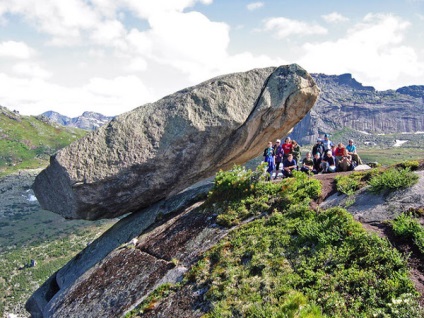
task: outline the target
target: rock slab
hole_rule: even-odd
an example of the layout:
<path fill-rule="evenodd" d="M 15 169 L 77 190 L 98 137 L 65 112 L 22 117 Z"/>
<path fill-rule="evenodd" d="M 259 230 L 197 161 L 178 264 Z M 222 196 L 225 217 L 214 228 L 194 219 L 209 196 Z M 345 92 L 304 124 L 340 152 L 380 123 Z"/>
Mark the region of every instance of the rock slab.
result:
<path fill-rule="evenodd" d="M 283 136 L 310 111 L 319 94 L 319 89 L 310 75 L 297 64 L 259 69 L 217 77 L 168 96 L 154 103 L 145 105 L 115 118 L 108 124 L 61 150 L 51 157 L 50 165 L 37 176 L 33 186 L 34 192 L 42 207 L 70 219 L 88 219 L 113 218 L 130 212 L 134 212 L 175 194 L 222 169 L 229 169 L 235 164 L 244 163 L 260 154 L 268 141 Z"/>

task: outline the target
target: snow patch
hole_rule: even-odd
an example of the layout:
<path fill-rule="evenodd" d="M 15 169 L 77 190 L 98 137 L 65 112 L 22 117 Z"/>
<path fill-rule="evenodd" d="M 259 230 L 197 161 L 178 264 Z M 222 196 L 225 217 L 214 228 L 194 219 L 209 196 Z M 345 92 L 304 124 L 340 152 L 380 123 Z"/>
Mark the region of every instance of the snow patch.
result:
<path fill-rule="evenodd" d="M 409 141 L 407 140 L 397 140 L 396 138 L 395 143 L 393 146 L 394 147 L 399 147 L 405 143 Z"/>
<path fill-rule="evenodd" d="M 366 135 L 370 135 L 371 134 L 365 131 L 357 131 Z"/>

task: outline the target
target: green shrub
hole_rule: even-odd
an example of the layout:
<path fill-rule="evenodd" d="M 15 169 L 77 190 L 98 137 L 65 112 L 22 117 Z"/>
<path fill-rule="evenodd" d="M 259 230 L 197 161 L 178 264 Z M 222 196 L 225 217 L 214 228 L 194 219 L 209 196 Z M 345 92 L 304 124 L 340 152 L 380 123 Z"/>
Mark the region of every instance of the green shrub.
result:
<path fill-rule="evenodd" d="M 409 239 L 411 239 L 416 246 L 417 246 L 421 253 L 424 253 L 424 228 L 419 222 L 416 218 L 414 218 L 412 214 L 408 213 L 403 213 L 390 222 L 392 228 L 395 235 Z"/>
<path fill-rule="evenodd" d="M 415 184 L 418 180 L 418 175 L 412 172 L 409 168 L 403 169 L 398 169 L 393 167 L 384 171 L 380 174 L 372 177 L 369 183 L 370 187 L 371 186 L 370 190 L 373 192 L 380 192 L 386 189 L 392 190 L 396 189 L 409 187 Z"/>
<path fill-rule="evenodd" d="M 351 174 L 349 175 L 337 175 L 335 178 L 337 191 L 345 194 L 350 196 L 354 194 L 360 187 L 360 179 L 351 177 L 353 175 Z"/>
<path fill-rule="evenodd" d="M 410 161 L 405 161 L 397 164 L 394 166 L 400 169 L 405 169 L 409 168 L 412 171 L 416 171 L 419 167 L 419 162 L 415 160 L 408 160 Z"/>
<path fill-rule="evenodd" d="M 276 211 L 267 218 L 261 218 L 240 227 L 208 252 L 204 256 L 188 273 L 186 283 L 194 284 L 193 289 L 207 289 L 205 296 L 212 309 L 205 317 L 382 317 L 422 317 L 423 313 L 419 306 L 417 299 L 418 295 L 408 277 L 408 270 L 404 258 L 388 241 L 367 233 L 353 217 L 341 208 L 333 208 L 318 214 L 304 205 L 293 205 L 283 213 Z"/>
<path fill-rule="evenodd" d="M 266 181 L 266 173 L 262 164 L 255 171 L 247 170 L 244 167 L 236 166 L 230 171 L 221 171 L 217 173 L 214 186 L 208 196 L 207 205 L 212 206 L 219 212 L 217 218 L 217 223 L 224 226 L 230 227 L 238 224 L 245 219 L 265 213 L 270 213 L 276 208 L 287 208 L 291 205 L 300 203 L 309 204 L 310 200 L 315 199 L 320 195 L 321 189 L 321 183 L 317 180 L 306 175 L 305 173 L 294 171 L 294 177 L 285 179 L 278 183 Z"/>

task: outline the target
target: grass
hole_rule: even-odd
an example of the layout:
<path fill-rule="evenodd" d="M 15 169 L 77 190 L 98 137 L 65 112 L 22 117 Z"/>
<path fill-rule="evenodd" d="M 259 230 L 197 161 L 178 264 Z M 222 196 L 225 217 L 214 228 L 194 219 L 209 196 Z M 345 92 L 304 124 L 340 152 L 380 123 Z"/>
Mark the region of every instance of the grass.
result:
<path fill-rule="evenodd" d="M 296 193 L 300 175 L 292 179 L 283 180 L 280 191 L 272 185 L 262 186 L 263 181 L 259 178 L 256 182 L 247 181 L 248 172 L 237 169 L 219 176 L 219 180 L 234 181 L 217 183 L 208 200 L 225 193 L 225 199 L 219 208 L 221 215 L 235 211 L 234 204 L 248 193 L 253 196 L 253 201 L 262 202 L 262 217 L 241 226 L 208 252 L 190 271 L 185 279 L 185 284 L 193 284 L 195 290 L 206 289 L 205 299 L 210 303 L 211 310 L 204 317 L 422 317 L 423 313 L 417 302 L 417 293 L 408 276 L 408 268 L 404 258 L 388 241 L 368 233 L 343 208 L 334 208 L 318 213 L 309 208 L 307 199 L 297 200 L 292 194 Z M 252 184 L 263 191 L 251 192 Z M 249 214 L 242 210 L 239 215 L 243 218 Z M 236 175 L 242 176 L 239 183 Z"/>
<path fill-rule="evenodd" d="M 418 248 L 421 253 L 424 254 L 424 227 L 419 223 L 419 219 L 411 213 L 402 213 L 395 219 L 390 222 L 394 233 L 398 236 L 412 241 L 414 245 Z"/>
<path fill-rule="evenodd" d="M 405 161 L 415 160 L 419 160 L 424 158 L 424 148 L 406 148 L 402 147 L 396 148 L 390 148 L 382 149 L 375 147 L 365 147 L 358 150 L 359 155 L 364 163 L 377 162 L 384 166 L 389 166 L 395 163 Z"/>
<path fill-rule="evenodd" d="M 373 192 L 380 192 L 387 189 L 391 190 L 409 187 L 413 185 L 418 182 L 418 175 L 412 172 L 411 172 L 410 168 L 400 169 L 392 167 L 376 175 L 369 181 L 370 189 Z"/>
<path fill-rule="evenodd" d="M 33 116 L 21 116 L 13 113 L 2 107 L 0 110 L 0 177 L 22 169 L 31 169 L 46 165 L 50 156 L 59 149 L 84 136 L 87 132 L 83 130 L 75 128 L 68 128 L 60 126 L 55 127 Z"/>
<path fill-rule="evenodd" d="M 70 260 L 74 256 L 82 250 L 86 245 L 97 237 L 111 226 L 112 222 L 101 222 L 103 223 L 80 229 L 75 229 L 73 233 L 57 237 L 43 242 L 39 241 L 31 244 L 17 247 L 11 247 L 0 254 L 0 316 L 3 317 L 7 312 L 18 313 L 25 313 L 23 306 L 31 294 L 52 275 Z M 27 267 L 31 259 L 35 259 L 37 263 L 35 267 Z"/>

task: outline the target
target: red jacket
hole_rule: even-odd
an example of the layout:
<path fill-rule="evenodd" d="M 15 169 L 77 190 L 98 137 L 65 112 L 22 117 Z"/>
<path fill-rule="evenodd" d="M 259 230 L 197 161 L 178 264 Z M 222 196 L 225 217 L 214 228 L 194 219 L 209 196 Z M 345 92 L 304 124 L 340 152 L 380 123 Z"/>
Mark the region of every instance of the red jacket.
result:
<path fill-rule="evenodd" d="M 285 155 L 287 155 L 291 153 L 292 151 L 292 144 L 290 143 L 285 143 L 281 145 L 283 146 L 282 147 Z"/>
<path fill-rule="evenodd" d="M 346 149 L 344 147 L 342 148 L 337 147 L 335 150 L 335 156 L 338 157 L 346 156 L 347 154 Z"/>

